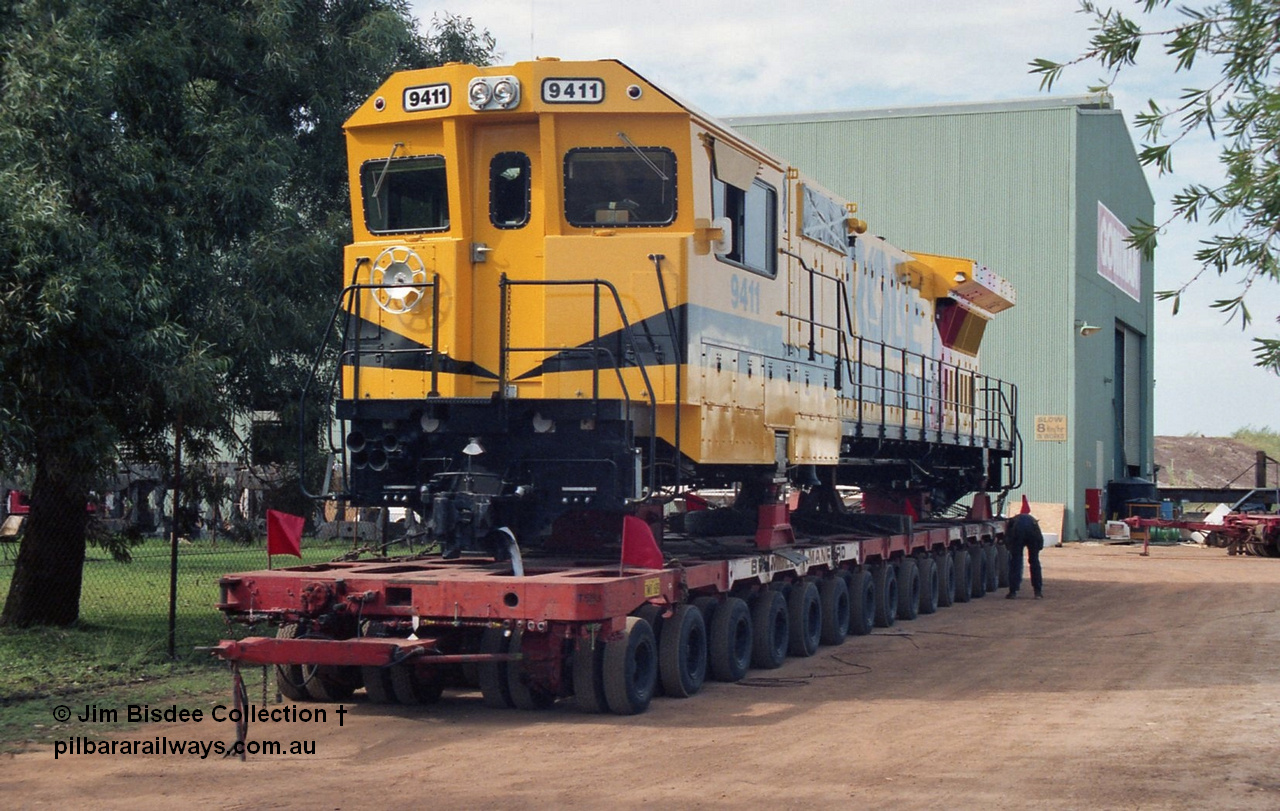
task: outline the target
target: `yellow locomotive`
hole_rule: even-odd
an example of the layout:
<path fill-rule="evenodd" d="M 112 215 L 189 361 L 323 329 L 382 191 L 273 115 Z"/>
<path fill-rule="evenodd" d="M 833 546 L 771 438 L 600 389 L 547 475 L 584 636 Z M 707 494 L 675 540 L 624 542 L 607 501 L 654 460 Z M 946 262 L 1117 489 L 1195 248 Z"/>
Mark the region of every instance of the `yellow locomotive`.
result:
<path fill-rule="evenodd" d="M 936 512 L 971 491 L 1009 488 L 1017 474 L 1016 390 L 979 372 L 977 351 L 986 321 L 1015 302 L 1010 285 L 972 260 L 906 253 L 866 233 L 854 206 L 826 192 L 781 160 L 647 81 L 621 63 L 541 60 L 497 68 L 456 64 L 392 75 L 346 123 L 354 238 L 346 249 L 335 411 L 347 469 L 345 496 L 357 504 L 412 507 L 448 554 L 555 536 L 559 518 L 586 513 L 623 514 L 697 488 L 737 484 L 742 507 L 774 501 L 787 478 L 805 492 L 801 511 L 841 512 L 836 485 L 859 486 L 866 512 Z"/>

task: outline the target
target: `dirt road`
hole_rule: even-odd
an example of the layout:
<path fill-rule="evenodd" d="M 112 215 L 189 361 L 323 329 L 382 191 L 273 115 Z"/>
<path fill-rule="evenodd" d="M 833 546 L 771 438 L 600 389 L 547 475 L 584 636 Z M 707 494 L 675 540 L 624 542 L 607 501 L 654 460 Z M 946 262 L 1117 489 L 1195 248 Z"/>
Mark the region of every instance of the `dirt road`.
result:
<path fill-rule="evenodd" d="M 1280 560 L 1229 557 L 1221 550 L 1162 546 L 1143 559 L 1135 547 L 1073 545 L 1044 552 L 1047 600 L 1005 600 L 1000 593 L 859 638 L 770 672 L 753 671 L 742 685 L 710 683 L 692 700 L 656 699 L 647 714 L 628 718 L 582 715 L 566 700 L 544 714 L 484 709 L 477 693 L 448 698 L 432 708 L 393 710 L 350 701 L 341 726 L 332 705 L 325 723 L 257 723 L 250 730 L 252 740 L 314 741 L 314 754 L 251 757 L 246 763 L 212 756 L 26 753 L 0 762 L 0 803 L 6 807 L 253 808 L 820 808 L 1278 808 L 1280 798 Z M 137 747 L 154 740 L 230 741 L 233 725 L 206 719 L 199 723 L 150 725 L 115 737 Z M 68 746 L 85 730 L 73 718 L 66 727 Z M 254 673 L 249 696 L 261 702 L 260 681 Z"/>

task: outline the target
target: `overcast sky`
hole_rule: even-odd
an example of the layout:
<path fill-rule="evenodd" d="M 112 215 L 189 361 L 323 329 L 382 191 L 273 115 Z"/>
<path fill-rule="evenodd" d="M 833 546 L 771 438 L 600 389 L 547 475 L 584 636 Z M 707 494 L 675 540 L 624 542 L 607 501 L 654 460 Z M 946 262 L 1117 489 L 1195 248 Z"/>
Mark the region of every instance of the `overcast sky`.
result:
<path fill-rule="evenodd" d="M 1027 63 L 1037 56 L 1066 61 L 1088 41 L 1090 18 L 1078 13 L 1078 0 L 902 0 L 892 3 L 857 0 L 642 0 L 613 4 L 535 0 L 447 0 L 445 6 L 419 0 L 413 4 L 424 27 L 438 10 L 470 18 L 495 36 L 504 63 L 540 56 L 579 59 L 615 58 L 708 113 L 723 116 L 1027 98 L 1040 95 L 1038 77 L 1027 74 Z M 1190 289 L 1176 318 L 1167 304 L 1156 302 L 1155 433 L 1225 435 L 1243 426 L 1280 428 L 1280 378 L 1252 367 L 1251 337 L 1279 337 L 1280 286 L 1272 284 L 1249 294 L 1254 323 L 1245 331 L 1208 306 L 1213 300 L 1235 296 L 1235 280 L 1201 279 Z M 1177 76 L 1154 42 L 1140 51 L 1138 68 L 1127 71 L 1112 90 L 1128 121 L 1150 98 L 1173 102 L 1183 87 L 1199 86 L 1193 77 Z M 1172 178 L 1149 174 L 1158 222 L 1168 218 L 1170 195 L 1187 182 L 1217 183 L 1217 145 L 1201 137 L 1176 148 Z M 1178 222 L 1162 238 L 1156 258 L 1156 289 L 1174 288 L 1194 276 L 1198 268 L 1191 256 L 1210 231 Z M 1103 74 L 1095 65 L 1073 69 L 1053 92 L 1081 94 Z M 1136 145 L 1141 135 L 1130 127 Z"/>

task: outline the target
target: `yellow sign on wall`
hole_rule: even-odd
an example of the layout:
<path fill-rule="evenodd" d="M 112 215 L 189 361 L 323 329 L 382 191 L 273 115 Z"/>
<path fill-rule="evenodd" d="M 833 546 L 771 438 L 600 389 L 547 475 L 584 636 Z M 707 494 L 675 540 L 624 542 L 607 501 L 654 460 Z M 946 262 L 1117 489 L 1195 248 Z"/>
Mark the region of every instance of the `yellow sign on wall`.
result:
<path fill-rule="evenodd" d="M 1039 441 L 1052 441 L 1063 442 L 1067 441 L 1067 415 L 1035 415 L 1035 439 Z"/>

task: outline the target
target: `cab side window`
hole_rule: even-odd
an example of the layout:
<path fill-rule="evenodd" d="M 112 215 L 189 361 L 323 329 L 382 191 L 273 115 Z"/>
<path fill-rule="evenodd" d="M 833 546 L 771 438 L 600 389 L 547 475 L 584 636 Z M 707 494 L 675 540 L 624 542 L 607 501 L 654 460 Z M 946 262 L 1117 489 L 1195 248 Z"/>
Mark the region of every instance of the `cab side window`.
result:
<path fill-rule="evenodd" d="M 721 260 L 772 278 L 777 275 L 777 192 L 773 187 L 756 179 L 746 191 L 715 178 L 713 182 L 713 208 L 715 218 L 727 218 L 732 224 L 732 243 L 730 251 L 716 256 Z"/>

